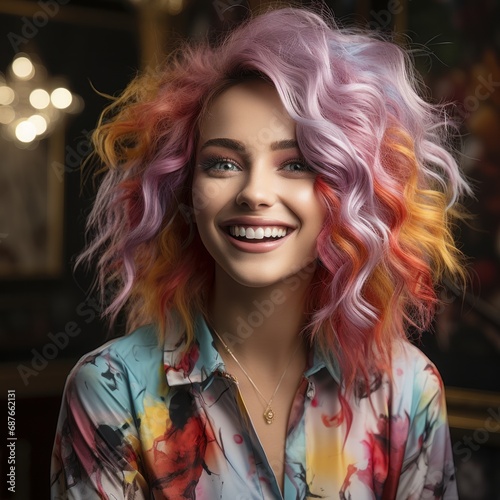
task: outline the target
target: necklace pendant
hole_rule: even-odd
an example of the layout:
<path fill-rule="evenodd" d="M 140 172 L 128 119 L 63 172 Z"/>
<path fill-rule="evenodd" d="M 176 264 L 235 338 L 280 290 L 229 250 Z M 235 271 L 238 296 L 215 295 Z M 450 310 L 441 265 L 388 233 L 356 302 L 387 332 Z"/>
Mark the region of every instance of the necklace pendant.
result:
<path fill-rule="evenodd" d="M 270 407 L 267 407 L 263 415 L 264 418 L 267 424 L 272 424 L 273 420 L 275 415 L 273 411 Z"/>

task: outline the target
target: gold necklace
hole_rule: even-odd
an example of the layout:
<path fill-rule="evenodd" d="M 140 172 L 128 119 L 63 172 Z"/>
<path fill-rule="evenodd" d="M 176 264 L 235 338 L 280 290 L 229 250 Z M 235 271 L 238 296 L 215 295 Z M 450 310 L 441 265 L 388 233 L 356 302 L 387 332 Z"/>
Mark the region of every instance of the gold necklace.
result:
<path fill-rule="evenodd" d="M 275 414 L 274 410 L 272 408 L 272 403 L 275 397 L 293 359 L 300 345 L 300 341 L 297 346 L 280 378 L 280 379 L 269 401 L 268 402 L 243 366 L 241 364 L 215 329 L 211 327 L 227 352 L 233 359 L 247 378 L 257 393 L 264 402 L 265 406 L 263 417 L 267 424 L 272 424 Z"/>

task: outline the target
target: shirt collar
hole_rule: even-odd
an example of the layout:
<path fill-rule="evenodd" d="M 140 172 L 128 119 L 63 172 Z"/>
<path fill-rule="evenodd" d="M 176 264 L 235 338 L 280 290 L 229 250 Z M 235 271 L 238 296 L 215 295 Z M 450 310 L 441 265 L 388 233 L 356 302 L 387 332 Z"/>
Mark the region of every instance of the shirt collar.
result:
<path fill-rule="evenodd" d="M 324 368 L 327 370 L 330 375 L 337 383 L 337 384 L 341 385 L 341 376 L 340 367 L 338 362 L 336 358 L 332 355 L 330 360 L 326 359 L 325 357 L 316 344 L 313 349 L 313 358 L 311 366 L 305 371 L 304 376 L 307 378 L 315 374 Z"/>
<path fill-rule="evenodd" d="M 225 365 L 218 351 L 214 346 L 212 334 L 205 321 L 203 315 L 198 314 L 195 319 L 194 327 L 195 339 L 189 349 L 185 352 L 185 332 L 179 332 L 175 335 L 170 335 L 166 337 L 164 345 L 164 366 L 168 385 L 173 386 L 197 383 L 203 383 L 217 371 L 225 372 Z M 307 378 L 325 368 L 339 385 L 341 382 L 340 371 L 338 363 L 335 358 L 330 362 L 324 358 L 319 348 L 315 347 L 311 365 L 304 374 Z"/>
<path fill-rule="evenodd" d="M 213 345 L 213 339 L 210 331 L 202 315 L 198 314 L 195 319 L 194 327 L 195 339 L 187 351 L 185 349 L 186 343 L 185 332 L 180 332 L 166 337 L 164 347 L 164 365 L 167 381 L 170 386 L 174 386 L 197 383 L 202 383 L 216 371 L 219 370 L 225 371 L 223 360 Z"/>

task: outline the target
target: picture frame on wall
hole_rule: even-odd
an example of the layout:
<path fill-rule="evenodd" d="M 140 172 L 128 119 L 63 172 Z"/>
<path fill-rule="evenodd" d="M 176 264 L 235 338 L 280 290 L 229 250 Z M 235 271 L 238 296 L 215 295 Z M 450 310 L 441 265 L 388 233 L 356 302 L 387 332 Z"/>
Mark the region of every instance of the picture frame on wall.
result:
<path fill-rule="evenodd" d="M 2 152 L 2 159 L 0 163 L 0 280 L 56 279 L 61 277 L 64 268 L 63 255 L 64 189 L 64 127 L 61 123 L 51 135 L 28 148 L 19 146 L 13 141 L 0 136 L 0 148 Z"/>

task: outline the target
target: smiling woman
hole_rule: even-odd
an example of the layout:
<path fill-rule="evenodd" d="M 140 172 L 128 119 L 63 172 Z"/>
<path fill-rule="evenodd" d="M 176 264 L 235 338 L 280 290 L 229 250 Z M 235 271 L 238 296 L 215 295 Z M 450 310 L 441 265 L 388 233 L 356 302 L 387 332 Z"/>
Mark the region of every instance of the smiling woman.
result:
<path fill-rule="evenodd" d="M 407 340 L 407 332 L 428 327 L 437 303 L 436 288 L 443 275 L 464 280 L 464 271 L 450 232 L 459 196 L 469 191 L 452 156 L 445 150 L 444 114 L 419 98 L 406 54 L 394 44 L 360 32 L 346 32 L 308 10 L 286 8 L 267 12 L 240 26 L 218 46 L 185 47 L 155 73 L 139 76 L 104 113 L 93 140 L 105 172 L 88 225 L 93 237 L 81 259 L 98 258 L 100 290 L 113 298 L 106 312 L 112 321 L 124 309 L 130 332 L 82 358 L 68 378 L 53 452 L 52 473 L 53 497 L 145 498 L 358 499 L 457 498 L 442 382 L 434 365 Z"/>

